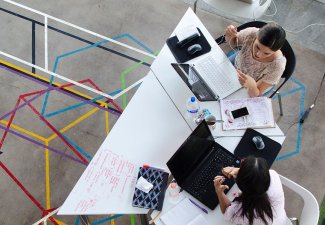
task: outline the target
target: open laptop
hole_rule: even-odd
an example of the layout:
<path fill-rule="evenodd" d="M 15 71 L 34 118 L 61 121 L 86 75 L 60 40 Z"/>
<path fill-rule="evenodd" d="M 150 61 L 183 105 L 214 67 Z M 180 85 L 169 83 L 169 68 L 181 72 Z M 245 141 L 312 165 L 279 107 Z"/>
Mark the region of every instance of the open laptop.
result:
<path fill-rule="evenodd" d="M 189 193 L 199 201 L 212 210 L 218 205 L 218 199 L 214 187 L 213 178 L 218 175 L 222 175 L 222 168 L 228 166 L 240 167 L 240 160 L 227 150 L 217 143 L 215 142 L 213 137 L 205 120 L 203 120 L 185 141 L 167 163 L 168 168 L 181 188 Z M 231 188 L 235 182 L 233 180 L 227 179 L 223 182 Z"/>
<path fill-rule="evenodd" d="M 239 90 L 241 86 L 238 80 L 237 72 L 235 68 L 227 58 L 222 57 L 218 58 L 218 57 L 214 55 L 208 54 L 207 56 L 197 61 L 193 65 L 187 64 L 183 64 L 173 63 L 171 64 L 187 85 L 195 95 L 200 101 L 213 101 L 222 99 Z"/>

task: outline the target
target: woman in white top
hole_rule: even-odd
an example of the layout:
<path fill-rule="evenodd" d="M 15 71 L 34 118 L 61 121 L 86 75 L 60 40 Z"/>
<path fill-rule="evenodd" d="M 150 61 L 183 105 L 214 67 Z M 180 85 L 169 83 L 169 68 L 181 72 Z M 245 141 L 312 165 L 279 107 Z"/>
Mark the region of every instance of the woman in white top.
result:
<path fill-rule="evenodd" d="M 217 176 L 214 180 L 215 189 L 218 197 L 221 210 L 224 215 L 225 219 L 237 225 L 285 225 L 287 218 L 284 207 L 284 195 L 282 186 L 279 175 L 273 170 L 269 170 L 265 159 L 249 156 L 241 164 L 240 168 L 229 167 L 223 168 L 223 174 L 229 178 L 234 178 L 241 192 L 235 199 L 231 202 L 224 193 L 224 189 L 228 189 L 228 186 L 222 184 L 224 180 L 224 176 Z"/>
<path fill-rule="evenodd" d="M 273 85 L 277 84 L 281 77 L 285 68 L 286 63 L 286 59 L 280 50 L 285 42 L 286 33 L 282 27 L 274 23 L 270 23 L 260 28 L 250 27 L 237 32 L 236 28 L 232 25 L 228 26 L 225 33 L 225 38 L 231 47 L 241 47 L 241 49 L 236 56 L 234 63 L 235 67 L 237 68 L 239 80 L 242 85 L 248 89 L 248 93 L 252 97 L 260 96 L 262 94 Z"/>

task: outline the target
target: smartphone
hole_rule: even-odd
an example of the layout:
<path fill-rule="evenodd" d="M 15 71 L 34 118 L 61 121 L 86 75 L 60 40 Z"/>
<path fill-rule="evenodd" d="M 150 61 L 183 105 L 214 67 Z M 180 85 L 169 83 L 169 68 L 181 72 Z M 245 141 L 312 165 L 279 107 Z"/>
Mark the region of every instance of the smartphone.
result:
<path fill-rule="evenodd" d="M 249 113 L 247 107 L 242 107 L 244 108 L 235 109 L 237 110 L 230 111 L 230 115 L 232 119 L 236 119 L 244 116 L 249 115 Z"/>

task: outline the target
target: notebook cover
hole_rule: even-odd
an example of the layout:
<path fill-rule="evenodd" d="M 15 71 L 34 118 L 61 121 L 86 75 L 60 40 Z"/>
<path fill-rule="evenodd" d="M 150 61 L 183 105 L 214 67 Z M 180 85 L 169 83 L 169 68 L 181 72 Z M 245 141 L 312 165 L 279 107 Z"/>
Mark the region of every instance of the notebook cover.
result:
<path fill-rule="evenodd" d="M 256 157 L 260 157 L 264 158 L 268 162 L 269 168 L 271 167 L 281 149 L 282 145 L 277 142 L 260 133 L 253 129 L 248 128 L 244 134 L 241 140 L 237 146 L 234 152 L 234 155 L 241 159 L 246 157 L 250 155 L 252 155 Z M 252 139 L 255 136 L 261 136 L 265 145 L 264 149 L 260 150 L 257 149 L 254 142 L 253 143 Z"/>
<path fill-rule="evenodd" d="M 166 42 L 169 48 L 173 54 L 175 58 L 178 63 L 182 63 L 190 60 L 206 53 L 210 51 L 211 50 L 211 46 L 210 45 L 199 28 L 197 28 L 200 34 L 200 36 L 192 41 L 188 43 L 182 48 L 177 45 L 178 41 L 178 40 L 177 36 L 174 36 L 168 39 L 167 40 Z M 192 55 L 191 56 L 188 52 L 187 54 L 187 48 L 194 44 L 199 44 L 202 46 L 202 50 Z"/>
<path fill-rule="evenodd" d="M 144 178 L 149 182 L 153 184 L 153 188 L 147 193 L 146 193 L 142 191 L 137 188 L 135 188 L 132 205 L 137 207 L 157 210 L 160 211 L 162 210 L 165 193 L 166 192 L 169 173 L 153 168 L 146 168 L 140 167 L 138 175 L 138 180 L 141 176 Z"/>

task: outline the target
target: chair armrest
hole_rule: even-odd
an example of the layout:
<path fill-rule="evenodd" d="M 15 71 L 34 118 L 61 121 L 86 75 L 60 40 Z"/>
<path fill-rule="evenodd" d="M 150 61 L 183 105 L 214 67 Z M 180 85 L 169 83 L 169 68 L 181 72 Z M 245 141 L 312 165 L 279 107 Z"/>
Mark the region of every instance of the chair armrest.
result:
<path fill-rule="evenodd" d="M 299 221 L 300 225 L 317 225 L 319 217 L 319 207 L 318 203 L 316 199 L 311 192 L 306 189 L 298 184 L 279 174 L 282 184 L 295 192 L 303 198 L 304 204 L 302 212 Z"/>

